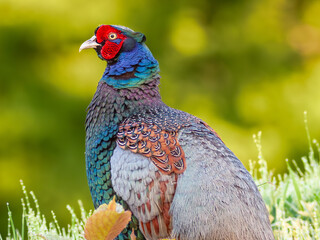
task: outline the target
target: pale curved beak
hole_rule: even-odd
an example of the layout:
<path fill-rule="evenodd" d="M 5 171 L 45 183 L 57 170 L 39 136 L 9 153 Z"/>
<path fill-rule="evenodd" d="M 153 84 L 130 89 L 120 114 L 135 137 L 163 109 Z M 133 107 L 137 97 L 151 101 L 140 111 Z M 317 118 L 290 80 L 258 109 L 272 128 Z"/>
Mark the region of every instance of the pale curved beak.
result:
<path fill-rule="evenodd" d="M 96 36 L 94 36 L 92 37 L 88 40 L 82 43 L 82 44 L 79 49 L 79 53 L 80 52 L 84 49 L 94 48 L 95 49 L 96 47 L 102 45 L 96 42 Z"/>

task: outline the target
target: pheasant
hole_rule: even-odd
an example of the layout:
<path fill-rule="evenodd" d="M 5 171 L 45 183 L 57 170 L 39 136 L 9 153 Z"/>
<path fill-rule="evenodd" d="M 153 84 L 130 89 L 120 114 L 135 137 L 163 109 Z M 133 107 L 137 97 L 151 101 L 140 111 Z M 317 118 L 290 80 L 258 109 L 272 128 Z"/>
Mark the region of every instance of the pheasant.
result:
<path fill-rule="evenodd" d="M 176 238 L 181 240 L 236 239 L 256 240 L 261 239 L 274 239 L 265 204 L 251 176 L 240 161 L 225 145 L 215 131 L 202 120 L 185 112 L 171 108 L 162 102 L 159 92 L 159 64 L 145 44 L 146 38 L 143 34 L 122 26 L 112 25 L 101 25 L 96 29 L 93 37 L 83 43 L 79 50 L 93 48 L 101 59 L 107 61 L 107 65 L 93 98 L 87 110 L 86 125 L 86 169 L 89 186 L 95 208 L 104 203 L 108 203 L 113 197 L 127 209 L 131 210 L 133 217 L 128 227 L 119 235 L 117 239 L 129 239 L 132 229 L 138 239 Z"/>

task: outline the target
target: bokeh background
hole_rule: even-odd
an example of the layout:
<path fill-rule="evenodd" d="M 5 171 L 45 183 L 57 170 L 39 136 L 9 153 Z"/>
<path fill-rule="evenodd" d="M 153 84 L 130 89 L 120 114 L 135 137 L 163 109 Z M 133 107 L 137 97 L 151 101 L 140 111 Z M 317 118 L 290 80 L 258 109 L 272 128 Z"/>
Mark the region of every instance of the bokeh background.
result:
<path fill-rule="evenodd" d="M 106 63 L 98 59 L 93 49 L 78 53 L 79 45 L 91 36 L 98 24 L 111 24 L 124 25 L 147 35 L 147 44 L 160 63 L 162 80 L 161 91 L 165 103 L 191 113 L 203 119 L 217 131 L 224 141 L 248 167 L 248 159 L 257 159 L 257 152 L 251 136 L 261 130 L 264 156 L 268 160 L 269 168 L 283 174 L 286 158 L 299 160 L 307 151 L 307 139 L 304 128 L 303 113 L 307 109 L 312 138 L 320 138 L 320 0 L 235 0 L 231 1 L 205 0 L 194 0 L 174 1 L 169 0 L 101 1 L 67 0 L 0 0 L 0 233 L 5 237 L 7 226 L 6 202 L 9 202 L 18 226 L 20 221 L 22 191 L 18 180 L 23 179 L 28 189 L 36 193 L 43 212 L 50 220 L 50 211 L 54 210 L 62 226 L 71 220 L 65 206 L 70 203 L 76 210 L 77 200 L 81 199 L 87 209 L 93 208 L 86 180 L 84 156 L 84 143 L 85 137 L 84 124 L 87 107 L 105 67 Z"/>

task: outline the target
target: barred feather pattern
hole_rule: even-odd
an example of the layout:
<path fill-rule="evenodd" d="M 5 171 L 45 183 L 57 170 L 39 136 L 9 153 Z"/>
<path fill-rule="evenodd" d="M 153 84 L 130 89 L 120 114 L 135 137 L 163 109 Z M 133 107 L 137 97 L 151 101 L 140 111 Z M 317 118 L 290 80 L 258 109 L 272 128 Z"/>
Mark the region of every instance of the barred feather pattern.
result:
<path fill-rule="evenodd" d="M 171 217 L 169 212 L 176 188 L 178 175 L 176 174 L 170 174 L 167 179 L 162 176 L 159 172 L 155 172 L 156 179 L 151 181 L 147 188 L 148 200 L 145 204 L 138 207 L 138 217 L 140 225 L 141 230 L 147 238 L 151 239 L 156 237 L 159 238 L 166 237 L 171 235 L 172 227 Z M 146 216 L 152 212 L 153 205 L 155 205 L 159 212 L 154 218 L 149 220 L 145 220 Z M 151 194 L 158 191 L 158 195 L 156 197 Z M 157 198 L 157 201 L 153 200 Z"/>
<path fill-rule="evenodd" d="M 128 149 L 133 152 L 141 154 L 149 158 L 159 169 L 163 174 L 169 174 L 173 172 L 179 174 L 183 172 L 186 168 L 185 155 L 177 139 L 177 133 L 181 126 L 178 126 L 170 131 L 160 128 L 151 118 L 141 119 L 128 118 L 120 126 L 117 135 L 117 142 L 120 147 L 124 149 Z"/>

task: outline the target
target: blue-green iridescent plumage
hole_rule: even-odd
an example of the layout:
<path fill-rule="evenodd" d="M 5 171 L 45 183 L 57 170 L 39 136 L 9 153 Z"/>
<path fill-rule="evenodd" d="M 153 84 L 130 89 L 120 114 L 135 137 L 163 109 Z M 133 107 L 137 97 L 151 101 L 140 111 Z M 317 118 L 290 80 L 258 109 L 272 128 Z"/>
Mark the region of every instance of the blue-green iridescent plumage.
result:
<path fill-rule="evenodd" d="M 136 43 L 132 51 L 120 53 L 116 62 L 108 63 L 105 71 L 100 81 L 96 92 L 89 106 L 86 121 L 86 165 L 88 181 L 90 190 L 95 208 L 103 203 L 107 203 L 116 195 L 116 201 L 121 203 L 126 208 L 128 208 L 125 202 L 119 197 L 115 193 L 112 186 L 110 168 L 110 159 L 116 146 L 116 136 L 119 126 L 123 120 L 140 111 L 140 109 L 160 101 L 160 96 L 158 92 L 159 76 L 158 77 L 159 68 L 158 63 L 153 57 L 151 53 L 144 43 Z M 134 228 L 137 239 L 145 239 L 138 229 L 138 220 L 134 217 L 128 228 L 124 230 L 118 239 L 128 239 L 132 228 Z"/>

